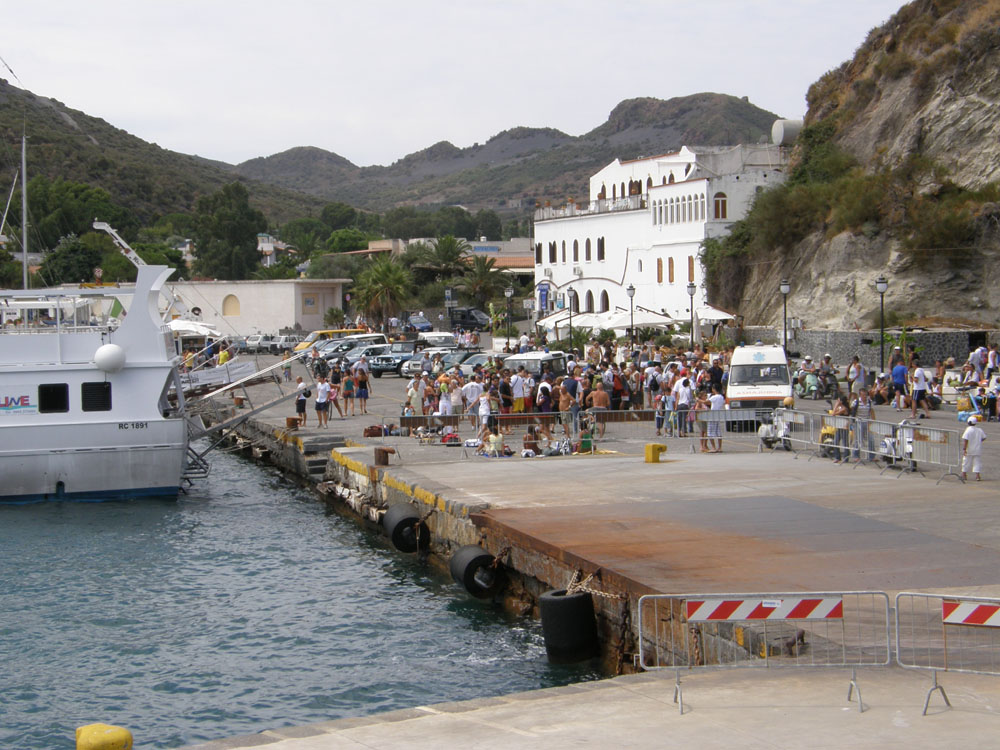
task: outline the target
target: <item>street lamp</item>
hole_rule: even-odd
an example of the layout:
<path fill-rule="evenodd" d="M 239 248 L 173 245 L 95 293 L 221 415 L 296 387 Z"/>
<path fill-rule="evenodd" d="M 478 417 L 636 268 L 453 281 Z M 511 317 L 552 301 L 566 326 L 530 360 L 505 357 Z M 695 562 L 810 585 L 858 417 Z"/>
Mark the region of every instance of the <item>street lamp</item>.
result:
<path fill-rule="evenodd" d="M 875 280 L 875 287 L 880 296 L 880 373 L 884 371 L 884 295 L 888 288 L 888 281 L 882 274 Z"/>
<path fill-rule="evenodd" d="M 513 286 L 509 286 L 505 289 L 504 293 L 507 300 L 507 350 L 510 351 L 510 329 L 512 321 L 512 313 L 511 309 L 512 297 L 514 293 Z"/>
<path fill-rule="evenodd" d="M 694 328 L 693 321 L 694 313 L 693 300 L 697 290 L 696 286 L 692 281 L 687 286 L 687 292 L 690 298 L 690 344 L 693 351 L 694 345 Z"/>
<path fill-rule="evenodd" d="M 631 348 L 635 349 L 634 315 L 634 301 L 635 287 L 631 284 L 627 287 L 626 292 L 630 300 L 630 340 Z"/>
<path fill-rule="evenodd" d="M 569 302 L 569 341 L 570 351 L 572 354 L 573 348 L 573 327 L 572 322 L 574 303 L 576 295 L 576 291 L 570 286 L 567 290 L 567 294 Z"/>
<path fill-rule="evenodd" d="M 779 290 L 783 297 L 783 348 L 785 349 L 787 358 L 787 297 L 790 292 L 790 282 L 786 279 L 782 279 L 779 284 Z"/>

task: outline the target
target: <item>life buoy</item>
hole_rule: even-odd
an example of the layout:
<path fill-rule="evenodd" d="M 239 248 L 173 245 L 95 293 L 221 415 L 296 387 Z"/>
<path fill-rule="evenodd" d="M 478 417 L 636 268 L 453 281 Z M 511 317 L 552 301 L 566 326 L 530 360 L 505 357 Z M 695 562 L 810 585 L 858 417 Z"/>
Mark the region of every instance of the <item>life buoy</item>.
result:
<path fill-rule="evenodd" d="M 449 566 L 453 579 L 464 587 L 467 592 L 478 598 L 491 598 L 502 589 L 504 581 L 504 569 L 500 564 L 494 565 L 495 557 L 477 545 L 466 545 L 457 550 L 450 561 Z"/>
<path fill-rule="evenodd" d="M 569 594 L 563 589 L 545 592 L 540 596 L 539 603 L 544 641 L 549 661 L 555 663 L 570 663 L 582 661 L 597 655 L 599 651 L 599 645 L 592 598 L 589 592 L 579 591 Z"/>
<path fill-rule="evenodd" d="M 382 525 L 393 546 L 399 551 L 409 553 L 428 549 L 430 541 L 430 533 L 426 526 L 420 519 L 420 515 L 414 507 L 406 503 L 395 505 L 389 508 L 383 516 Z"/>

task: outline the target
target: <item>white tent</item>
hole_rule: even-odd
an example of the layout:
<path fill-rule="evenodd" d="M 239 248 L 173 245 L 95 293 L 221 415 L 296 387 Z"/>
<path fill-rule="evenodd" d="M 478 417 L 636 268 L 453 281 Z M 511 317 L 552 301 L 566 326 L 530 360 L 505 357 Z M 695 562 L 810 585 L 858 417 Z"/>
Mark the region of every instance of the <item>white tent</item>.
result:
<path fill-rule="evenodd" d="M 172 331 L 189 336 L 203 336 L 219 338 L 222 333 L 204 323 L 197 321 L 186 320 L 178 318 L 169 321 L 168 326 Z"/>
<path fill-rule="evenodd" d="M 634 323 L 635 328 L 646 327 L 655 327 L 672 325 L 680 321 L 666 315 L 643 309 L 638 309 L 631 313 L 627 311 L 610 314 L 606 313 L 603 315 L 609 315 L 602 327 L 617 330 L 623 330 L 628 328 Z"/>
<path fill-rule="evenodd" d="M 726 320 L 734 320 L 735 316 L 727 312 L 709 305 L 699 307 L 695 309 L 695 314 L 700 321 L 704 322 L 717 323 Z"/>

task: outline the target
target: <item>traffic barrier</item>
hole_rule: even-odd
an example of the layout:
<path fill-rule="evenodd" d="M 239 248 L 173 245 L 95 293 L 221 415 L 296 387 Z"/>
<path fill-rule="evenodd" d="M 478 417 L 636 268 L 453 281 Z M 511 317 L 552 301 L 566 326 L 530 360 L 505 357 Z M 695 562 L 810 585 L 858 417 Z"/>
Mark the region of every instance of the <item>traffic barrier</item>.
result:
<path fill-rule="evenodd" d="M 932 672 L 932 683 L 926 695 L 923 710 L 925 716 L 932 694 L 939 690 L 947 706 L 951 705 L 943 686 L 938 683 L 937 672 L 956 672 L 1000 676 L 1000 599 L 910 592 L 899 592 L 895 598 L 896 662 L 900 667 Z"/>
<path fill-rule="evenodd" d="M 674 701 L 684 713 L 680 677 L 681 669 L 832 667 L 852 669 L 847 701 L 858 690 L 858 708 L 863 711 L 855 669 L 864 666 L 887 666 L 891 661 L 889 598 L 884 592 L 870 591 L 827 592 L 647 595 L 638 599 L 639 663 L 644 670 L 673 669 L 676 674 Z"/>

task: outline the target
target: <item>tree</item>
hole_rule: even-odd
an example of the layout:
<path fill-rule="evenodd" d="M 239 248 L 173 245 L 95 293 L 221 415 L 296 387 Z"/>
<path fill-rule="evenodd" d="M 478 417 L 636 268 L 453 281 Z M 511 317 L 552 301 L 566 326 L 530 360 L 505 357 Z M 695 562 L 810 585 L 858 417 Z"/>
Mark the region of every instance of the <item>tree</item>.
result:
<path fill-rule="evenodd" d="M 474 256 L 461 282 L 457 287 L 477 301 L 479 307 L 483 307 L 488 299 L 498 294 L 505 287 L 507 282 L 502 272 L 496 268 L 494 259 L 481 256 Z"/>
<path fill-rule="evenodd" d="M 475 215 L 476 229 L 476 237 L 485 237 L 491 241 L 499 241 L 502 237 L 502 225 L 500 217 L 496 212 L 486 209 L 482 209 Z"/>
<path fill-rule="evenodd" d="M 212 278 L 246 280 L 259 264 L 256 235 L 265 231 L 267 223 L 263 214 L 249 205 L 249 196 L 245 187 L 238 181 L 227 185 L 213 195 L 200 198 L 197 204 L 195 242 L 195 272 Z"/>
<path fill-rule="evenodd" d="M 324 315 L 324 325 L 325 325 L 331 328 L 338 328 L 343 327 L 347 315 L 343 309 L 335 307 L 329 307 Z"/>
<path fill-rule="evenodd" d="M 117 228 L 124 236 L 133 236 L 138 224 L 130 212 L 112 203 L 110 195 L 104 190 L 85 184 L 59 179 L 52 181 L 42 175 L 31 179 L 28 185 L 28 197 L 29 209 L 33 218 L 31 240 L 38 236 L 43 247 L 51 248 L 57 245 L 63 237 L 73 234 L 81 236 L 89 231 L 95 218 L 106 221 Z M 19 218 L 15 212 L 8 217 L 12 226 L 20 227 Z M 12 204 L 17 205 L 20 201 L 20 190 L 13 195 Z"/>
<path fill-rule="evenodd" d="M 354 301 L 360 309 L 380 323 L 401 310 L 403 301 L 410 295 L 411 277 L 407 270 L 390 256 L 382 255 L 374 260 L 360 275 L 354 289 Z"/>
<path fill-rule="evenodd" d="M 434 216 L 435 236 L 442 237 L 446 235 L 469 238 L 477 238 L 476 231 L 476 221 L 465 209 L 457 206 L 446 206 L 439 209 Z"/>
<path fill-rule="evenodd" d="M 307 257 L 323 247 L 323 239 L 329 236 L 331 229 L 325 222 L 312 218 L 298 218 L 285 223 L 280 229 L 280 236 L 281 240 L 295 247 L 302 257 Z"/>
<path fill-rule="evenodd" d="M 431 237 L 436 235 L 434 217 L 426 212 L 419 212 L 413 206 L 404 206 L 391 209 L 384 216 L 382 223 L 384 235 L 391 238 L 410 239 L 418 237 Z"/>
<path fill-rule="evenodd" d="M 321 212 L 321 218 L 323 223 L 332 231 L 349 227 L 354 226 L 358 216 L 357 210 L 349 205 L 341 202 L 334 202 L 326 205 Z"/>
<path fill-rule="evenodd" d="M 15 260 L 6 250 L 0 249 L 0 288 L 19 288 L 22 283 L 22 266 L 21 262 Z"/>
<path fill-rule="evenodd" d="M 105 251 L 113 250 L 114 246 L 109 236 L 90 233 L 85 239 L 73 234 L 68 235 L 59 242 L 55 249 L 46 255 L 39 273 L 47 284 L 55 286 L 65 283 L 91 282 L 94 278 L 94 269 L 101 267 Z"/>
<path fill-rule="evenodd" d="M 365 249 L 368 247 L 368 236 L 356 228 L 345 228 L 333 231 L 326 240 L 326 248 L 332 252 L 344 252 Z"/>
<path fill-rule="evenodd" d="M 459 240 L 449 234 L 437 240 L 434 240 L 429 248 L 425 246 L 412 265 L 415 270 L 428 272 L 432 276 L 429 280 L 440 281 L 455 276 L 461 275 L 466 271 L 468 264 L 468 258 L 471 246 L 463 240 Z"/>
<path fill-rule="evenodd" d="M 306 276 L 311 279 L 358 279 L 364 267 L 363 261 L 358 255 L 327 254 L 312 258 Z"/>

